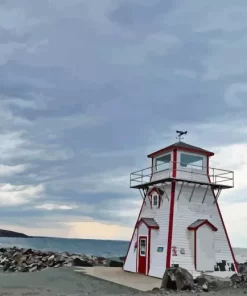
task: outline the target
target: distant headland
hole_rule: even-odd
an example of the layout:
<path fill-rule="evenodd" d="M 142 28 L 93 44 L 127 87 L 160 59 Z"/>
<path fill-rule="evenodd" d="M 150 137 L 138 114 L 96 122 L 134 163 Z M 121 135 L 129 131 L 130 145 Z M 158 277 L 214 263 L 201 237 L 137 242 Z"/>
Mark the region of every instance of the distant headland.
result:
<path fill-rule="evenodd" d="M 27 235 L 22 233 L 12 231 L 0 229 L 0 237 L 17 237 L 26 238 L 31 237 Z"/>

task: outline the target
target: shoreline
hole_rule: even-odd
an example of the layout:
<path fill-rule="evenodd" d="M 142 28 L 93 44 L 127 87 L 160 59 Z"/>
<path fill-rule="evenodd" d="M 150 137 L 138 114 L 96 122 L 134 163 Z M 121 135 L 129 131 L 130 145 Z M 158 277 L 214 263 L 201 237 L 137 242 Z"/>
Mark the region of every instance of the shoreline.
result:
<path fill-rule="evenodd" d="M 114 273 L 114 267 L 122 268 L 123 264 L 119 257 L 119 261 L 107 260 L 107 258 L 92 256 L 87 256 L 84 254 L 70 254 L 67 252 L 55 252 L 49 251 L 45 252 L 40 250 L 28 249 L 14 247 L 10 248 L 6 248 L 0 247 L 0 268 L 2 271 L 0 278 L 0 292 L 15 296 L 22 295 L 26 293 L 44 296 L 58 295 L 58 293 L 78 295 L 87 295 L 102 296 L 113 295 L 117 296 L 138 294 L 150 296 L 158 293 L 159 287 L 152 291 L 142 291 L 113 282 L 86 273 L 86 268 L 99 268 L 103 273 L 107 270 Z M 217 295 L 222 296 L 228 293 L 228 295 L 247 295 L 247 288 L 236 288 L 238 289 L 228 288 L 230 289 L 219 291 L 209 291 L 206 295 Z M 183 295 L 192 295 L 196 292 L 183 291 Z M 119 278 L 123 284 L 123 273 Z M 181 292 L 172 291 L 171 294 L 178 294 Z M 129 279 L 135 281 L 134 275 Z M 107 268 L 105 271 L 100 266 Z M 146 276 L 143 275 L 144 282 Z M 79 267 L 80 272 L 77 271 Z"/>
<path fill-rule="evenodd" d="M 99 256 L 90 256 L 83 254 L 79 254 L 64 252 L 42 251 L 42 250 L 19 248 L 15 246 L 8 248 L 4 247 L 0 247 L 0 269 L 4 272 L 33 272 L 40 271 L 46 268 L 52 267 L 57 268 L 65 266 L 66 267 L 76 266 L 79 267 L 92 267 L 94 266 L 123 267 L 124 257 L 120 257 L 115 259 L 107 258 Z"/>

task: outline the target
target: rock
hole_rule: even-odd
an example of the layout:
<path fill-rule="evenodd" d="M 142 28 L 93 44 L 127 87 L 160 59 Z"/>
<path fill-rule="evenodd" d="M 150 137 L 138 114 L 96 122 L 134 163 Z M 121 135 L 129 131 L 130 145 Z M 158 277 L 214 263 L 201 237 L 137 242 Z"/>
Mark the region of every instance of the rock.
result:
<path fill-rule="evenodd" d="M 44 266 L 44 265 L 42 261 L 38 261 L 37 266 L 39 270 L 45 267 Z"/>
<path fill-rule="evenodd" d="M 20 259 L 23 255 L 22 253 L 17 251 L 17 252 L 14 253 L 12 257 L 13 260 L 15 261 L 19 261 Z"/>
<path fill-rule="evenodd" d="M 28 256 L 26 255 L 22 255 L 24 256 L 20 257 L 19 262 L 25 262 L 27 260 Z"/>
<path fill-rule="evenodd" d="M 90 257 L 83 254 L 70 254 L 66 252 L 55 253 L 53 252 L 46 252 L 37 250 L 12 247 L 14 248 L 0 248 L 0 270 L 11 272 L 30 272 L 43 270 L 50 267 L 54 268 L 58 268 L 64 266 L 75 266 L 90 267 L 100 265 L 115 267 L 123 267 L 123 262 L 117 258 L 107 259 L 103 257 L 99 257 L 93 256 Z"/>
<path fill-rule="evenodd" d="M 32 249 L 27 249 L 23 251 L 23 255 L 28 255 L 32 254 L 33 250 L 32 252 Z"/>
<path fill-rule="evenodd" d="M 231 286 L 231 279 L 229 278 L 225 278 L 213 276 L 211 275 L 203 274 L 195 279 L 195 283 L 196 281 L 202 288 L 204 284 L 208 286 L 207 287 L 209 291 L 214 290 L 216 291 L 228 288 Z"/>
<path fill-rule="evenodd" d="M 35 258 L 31 256 L 29 256 L 26 260 L 25 262 L 29 265 L 33 264 L 34 262 L 35 264 Z"/>
<path fill-rule="evenodd" d="M 203 284 L 202 287 L 203 292 L 208 292 L 208 288 L 207 284 Z"/>
<path fill-rule="evenodd" d="M 103 264 L 103 261 L 104 263 L 106 259 L 103 257 L 99 257 L 96 259 L 99 264 Z"/>
<path fill-rule="evenodd" d="M 47 256 L 44 257 L 40 260 L 43 262 L 44 262 L 48 261 L 49 257 Z"/>
<path fill-rule="evenodd" d="M 230 278 L 230 279 L 233 284 L 242 282 L 243 280 L 243 276 L 240 274 L 233 274 Z"/>
<path fill-rule="evenodd" d="M 33 266 L 33 267 L 29 269 L 29 272 L 33 272 L 37 270 L 38 266 L 37 268 L 37 265 Z"/>
<path fill-rule="evenodd" d="M 55 263 L 61 263 L 65 262 L 66 259 L 62 256 L 62 255 L 59 254 L 55 255 L 54 262 Z"/>
<path fill-rule="evenodd" d="M 156 287 L 151 290 L 154 292 L 159 292 L 161 290 L 157 287 Z"/>
<path fill-rule="evenodd" d="M 20 272 L 28 272 L 29 271 L 28 267 L 22 266 L 21 266 L 16 269 Z"/>
<path fill-rule="evenodd" d="M 193 276 L 185 269 L 180 267 L 176 268 L 170 268 L 166 269 L 165 273 L 164 273 L 162 281 L 161 288 L 165 289 L 180 290 L 180 291 L 185 290 L 192 290 L 194 286 Z"/>
<path fill-rule="evenodd" d="M 114 260 L 110 260 L 109 265 L 109 267 L 123 267 L 123 262 L 116 261 Z"/>
<path fill-rule="evenodd" d="M 15 266 L 11 266 L 8 268 L 8 272 L 15 272 L 16 271 L 16 267 Z"/>
<path fill-rule="evenodd" d="M 51 255 L 48 259 L 47 261 L 47 265 L 50 267 L 52 267 L 54 264 L 55 255 Z"/>
<path fill-rule="evenodd" d="M 3 268 L 4 273 L 5 272 L 10 268 L 11 264 L 8 262 L 7 261 Z"/>
<path fill-rule="evenodd" d="M 5 265 L 8 261 L 9 263 L 8 257 L 7 259 L 6 257 L 2 259 L 0 263 L 1 265 Z"/>
<path fill-rule="evenodd" d="M 85 260 L 83 260 L 77 257 L 78 258 L 74 258 L 72 262 L 72 265 L 75 266 L 88 267 L 92 267 L 93 265 L 89 262 Z"/>
<path fill-rule="evenodd" d="M 238 264 L 239 270 L 240 273 L 243 274 L 247 274 L 247 262 L 243 263 Z"/>
<path fill-rule="evenodd" d="M 62 252 L 60 255 L 65 258 L 67 258 L 71 255 L 67 252 Z"/>

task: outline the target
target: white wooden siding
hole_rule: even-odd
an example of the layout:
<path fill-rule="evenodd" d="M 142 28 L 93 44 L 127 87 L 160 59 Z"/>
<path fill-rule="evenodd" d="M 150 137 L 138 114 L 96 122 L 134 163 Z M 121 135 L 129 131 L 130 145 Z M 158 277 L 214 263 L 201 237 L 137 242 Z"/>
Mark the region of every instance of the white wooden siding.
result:
<path fill-rule="evenodd" d="M 191 201 L 189 202 L 190 195 L 193 187 L 189 185 L 184 185 L 178 200 L 177 199 L 179 190 L 181 185 L 177 184 L 176 189 L 174 215 L 173 236 L 172 245 L 177 247 L 178 252 L 178 256 L 172 256 L 171 260 L 171 264 L 178 264 L 189 271 L 194 275 L 198 275 L 194 267 L 194 255 L 193 244 L 191 244 L 191 233 L 187 229 L 188 226 L 198 219 L 207 219 L 219 229 L 215 234 L 215 258 L 216 262 L 221 262 L 222 260 L 226 260 L 230 263 L 234 263 L 224 230 L 218 211 L 216 204 L 214 204 L 214 199 L 212 191 L 209 190 L 203 204 L 202 201 L 206 188 L 200 187 L 196 188 L 193 194 Z M 182 247 L 186 252 L 183 256 L 179 251 Z M 220 272 L 221 276 L 223 272 Z"/>
<path fill-rule="evenodd" d="M 138 236 L 141 237 L 139 236 L 144 236 L 148 237 L 148 229 L 146 225 L 147 224 L 141 223 L 138 230 Z"/>
<path fill-rule="evenodd" d="M 150 181 L 155 181 L 164 179 L 172 177 L 171 173 L 172 174 L 171 168 L 168 168 L 168 169 L 158 172 L 154 172 L 154 174 L 152 176 Z"/>
<path fill-rule="evenodd" d="M 205 224 L 198 228 L 196 232 L 196 269 L 199 271 L 205 272 L 210 271 L 214 271 L 215 262 L 215 258 L 214 239 L 215 241 L 214 235 L 215 233 L 210 226 Z"/>
<path fill-rule="evenodd" d="M 138 250 L 134 248 L 138 238 L 137 237 L 137 230 L 135 230 L 133 238 L 131 242 L 130 248 L 125 261 L 124 268 L 123 268 L 125 271 L 136 272 L 136 264 L 137 254 Z"/>

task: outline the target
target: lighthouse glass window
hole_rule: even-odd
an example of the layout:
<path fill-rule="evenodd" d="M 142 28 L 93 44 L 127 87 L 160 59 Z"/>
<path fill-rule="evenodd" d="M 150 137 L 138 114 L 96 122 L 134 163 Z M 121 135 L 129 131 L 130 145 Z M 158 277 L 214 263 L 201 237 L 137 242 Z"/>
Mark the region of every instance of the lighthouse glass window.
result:
<path fill-rule="evenodd" d="M 161 171 L 169 169 L 171 160 L 171 154 L 168 154 L 164 155 L 160 157 L 156 158 L 155 165 L 156 171 Z"/>
<path fill-rule="evenodd" d="M 198 155 L 187 154 L 181 153 L 180 160 L 180 166 L 184 168 L 188 168 L 192 169 L 201 170 L 203 169 L 203 157 Z"/>
<path fill-rule="evenodd" d="M 153 206 L 157 207 L 158 205 L 158 197 L 159 196 L 155 195 L 153 197 Z"/>
<path fill-rule="evenodd" d="M 140 255 L 142 256 L 146 256 L 146 239 L 141 239 L 140 242 Z"/>

